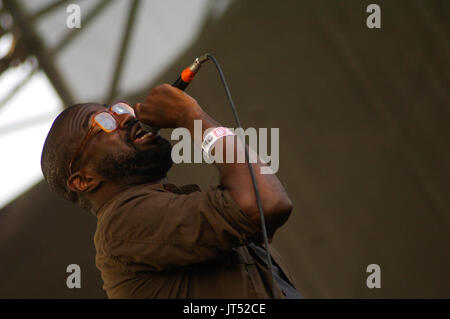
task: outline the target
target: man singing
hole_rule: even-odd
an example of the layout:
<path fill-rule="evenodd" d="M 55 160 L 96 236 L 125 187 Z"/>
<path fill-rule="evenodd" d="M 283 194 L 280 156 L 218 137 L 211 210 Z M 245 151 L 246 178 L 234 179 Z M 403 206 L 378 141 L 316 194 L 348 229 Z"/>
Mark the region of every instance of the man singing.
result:
<path fill-rule="evenodd" d="M 64 110 L 55 120 L 46 139 L 42 154 L 41 165 L 45 179 L 53 190 L 88 210 L 97 217 L 97 227 L 94 239 L 96 251 L 96 264 L 101 273 L 108 298 L 272 298 L 271 279 L 262 237 L 260 216 L 247 163 L 215 163 L 220 175 L 220 184 L 201 192 L 197 185 L 176 186 L 167 182 L 166 175 L 172 164 L 170 143 L 159 135 L 156 129 L 146 132 L 141 129 L 138 120 L 152 127 L 165 128 L 185 127 L 194 137 L 194 120 L 201 120 L 203 131 L 222 126 L 206 114 L 195 100 L 184 92 L 164 83 L 152 89 L 145 101 L 132 107 L 124 102 L 115 103 L 110 106 L 92 103 L 74 105 Z M 286 222 L 292 210 L 291 201 L 275 174 L 260 174 L 263 163 L 259 161 L 253 165 L 261 197 L 269 238 L 273 236 L 275 230 Z M 270 246 L 277 298 L 301 298 L 284 264 L 274 249 Z M 227 143 L 220 143 L 223 153 L 243 151 L 237 140 L 231 148 Z"/>

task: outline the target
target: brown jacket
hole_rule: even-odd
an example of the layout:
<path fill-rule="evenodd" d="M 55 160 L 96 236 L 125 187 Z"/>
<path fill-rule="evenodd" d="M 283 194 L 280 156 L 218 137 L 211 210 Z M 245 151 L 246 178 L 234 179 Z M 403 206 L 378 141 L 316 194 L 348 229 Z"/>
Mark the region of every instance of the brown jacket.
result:
<path fill-rule="evenodd" d="M 246 245 L 253 241 L 260 242 L 261 232 L 238 207 L 227 190 L 218 187 L 211 187 L 205 192 L 200 192 L 197 185 L 189 185 L 179 188 L 171 184 L 143 184 L 129 189 L 110 200 L 96 212 L 98 220 L 94 241 L 96 249 L 96 264 L 101 273 L 105 289 L 109 298 L 271 298 L 270 274 L 266 265 L 253 255 Z M 290 282 L 294 285 L 285 265 L 271 246 L 273 260 L 283 271 Z M 282 295 L 277 287 L 278 295 Z"/>

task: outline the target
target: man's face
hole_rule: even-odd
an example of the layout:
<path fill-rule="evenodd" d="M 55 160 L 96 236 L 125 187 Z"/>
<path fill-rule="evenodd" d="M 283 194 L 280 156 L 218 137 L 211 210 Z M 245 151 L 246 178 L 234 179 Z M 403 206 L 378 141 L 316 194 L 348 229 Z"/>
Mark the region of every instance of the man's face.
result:
<path fill-rule="evenodd" d="M 109 181 L 136 182 L 153 182 L 165 177 L 166 173 L 171 167 L 172 163 L 171 156 L 171 145 L 168 141 L 164 139 L 155 131 L 144 137 L 138 121 L 129 114 L 115 116 L 119 128 L 111 133 L 104 132 L 98 125 L 93 130 L 92 135 L 87 143 L 73 163 L 74 171 L 82 167 L 87 167 L 93 170 Z M 93 123 L 93 115 L 97 112 L 108 109 L 104 106 L 99 104 L 90 104 L 81 108 L 73 118 L 73 126 L 78 127 L 80 131 L 80 139 L 78 143 L 75 147 L 77 148 Z"/>

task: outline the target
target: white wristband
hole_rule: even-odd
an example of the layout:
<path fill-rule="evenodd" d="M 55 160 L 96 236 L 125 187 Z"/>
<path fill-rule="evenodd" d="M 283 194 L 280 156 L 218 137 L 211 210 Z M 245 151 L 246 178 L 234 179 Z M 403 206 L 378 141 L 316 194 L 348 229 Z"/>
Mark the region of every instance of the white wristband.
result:
<path fill-rule="evenodd" d="M 205 137 L 202 144 L 202 149 L 209 157 L 211 149 L 216 142 L 220 139 L 226 136 L 235 134 L 232 131 L 225 127 L 217 127 L 208 133 Z"/>

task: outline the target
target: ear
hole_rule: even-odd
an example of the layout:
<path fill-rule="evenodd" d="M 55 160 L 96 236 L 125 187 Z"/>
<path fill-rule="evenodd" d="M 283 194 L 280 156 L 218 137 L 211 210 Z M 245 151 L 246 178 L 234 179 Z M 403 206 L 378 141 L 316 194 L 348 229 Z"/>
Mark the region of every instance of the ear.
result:
<path fill-rule="evenodd" d="M 102 180 L 97 176 L 91 174 L 87 174 L 83 172 L 77 171 L 69 177 L 67 181 L 67 185 L 69 188 L 71 190 L 78 193 L 88 193 L 92 191 L 96 188 L 98 187 Z"/>

